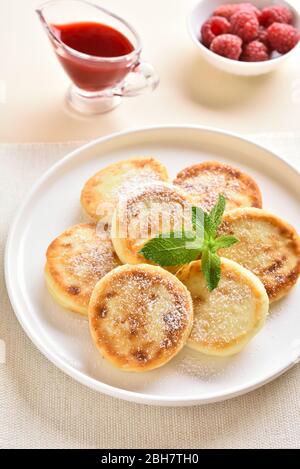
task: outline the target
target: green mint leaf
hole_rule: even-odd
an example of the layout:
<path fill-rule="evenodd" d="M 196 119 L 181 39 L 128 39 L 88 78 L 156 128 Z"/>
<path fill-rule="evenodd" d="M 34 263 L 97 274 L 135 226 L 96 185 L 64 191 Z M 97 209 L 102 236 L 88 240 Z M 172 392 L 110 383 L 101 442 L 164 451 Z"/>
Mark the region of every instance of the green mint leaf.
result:
<path fill-rule="evenodd" d="M 229 247 L 239 242 L 239 241 L 236 237 L 232 236 L 220 236 L 214 240 L 214 243 L 213 250 L 216 251 L 220 249 L 228 248 Z"/>
<path fill-rule="evenodd" d="M 193 230 L 195 233 L 196 238 L 199 239 L 203 240 L 204 239 L 205 221 L 205 214 L 201 207 L 197 207 L 193 206 L 192 209 L 192 226 Z"/>
<path fill-rule="evenodd" d="M 221 262 L 220 258 L 216 253 L 212 253 L 209 249 L 205 249 L 202 254 L 201 261 L 201 268 L 205 278 L 209 292 L 213 291 L 218 285 L 221 277 Z"/>
<path fill-rule="evenodd" d="M 209 240 L 211 236 L 210 237 L 211 227 L 211 223 L 210 218 L 208 213 L 204 213 L 204 238 L 207 242 Z"/>
<path fill-rule="evenodd" d="M 221 194 L 219 194 L 218 200 L 216 204 L 212 209 L 206 218 L 206 224 L 205 228 L 209 235 L 213 237 L 215 236 L 218 228 L 222 220 L 223 214 L 225 209 L 226 201 L 225 197 Z"/>
<path fill-rule="evenodd" d="M 189 243 L 192 243 L 193 238 L 190 236 L 194 236 L 193 233 L 185 233 L 183 237 L 181 233 L 170 233 L 170 238 L 162 234 L 157 237 L 152 239 L 145 244 L 139 253 L 144 256 L 148 260 L 150 260 L 162 266 L 173 266 L 186 264 L 197 259 L 200 254 L 200 248 L 189 248 Z"/>

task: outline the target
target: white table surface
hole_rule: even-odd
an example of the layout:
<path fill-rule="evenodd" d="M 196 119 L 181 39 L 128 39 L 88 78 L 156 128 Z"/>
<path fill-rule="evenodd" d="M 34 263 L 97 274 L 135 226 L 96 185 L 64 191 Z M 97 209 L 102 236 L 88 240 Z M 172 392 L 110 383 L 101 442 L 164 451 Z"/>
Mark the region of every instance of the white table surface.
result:
<path fill-rule="evenodd" d="M 276 150 L 299 168 L 300 158 L 300 60 L 291 60 L 276 74 L 258 78 L 240 78 L 226 75 L 213 69 L 201 60 L 186 31 L 185 16 L 195 2 L 190 0 L 102 0 L 101 4 L 127 17 L 141 33 L 145 46 L 145 58 L 153 63 L 161 76 L 161 85 L 154 94 L 126 101 L 111 114 L 81 120 L 65 112 L 63 97 L 68 81 L 56 60 L 33 10 L 39 0 L 1 0 L 0 11 L 0 260 L 2 264 L 6 236 L 13 217 L 22 199 L 33 183 L 44 171 L 77 144 L 66 142 L 86 140 L 115 131 L 146 125 L 178 123 L 206 124 L 243 133 L 266 134 L 257 140 Z M 275 381 L 250 394 L 223 403 L 181 409 L 159 408 L 130 404 L 99 394 L 80 385 L 54 367 L 31 343 L 19 325 L 10 306 L 1 269 L 0 280 L 0 448 L 61 447 L 84 448 L 174 448 L 281 448 L 300 447 L 300 404 L 299 399 L 300 369 L 299 364 Z M 6 361 L 1 363 L 1 340 L 6 344 Z"/>

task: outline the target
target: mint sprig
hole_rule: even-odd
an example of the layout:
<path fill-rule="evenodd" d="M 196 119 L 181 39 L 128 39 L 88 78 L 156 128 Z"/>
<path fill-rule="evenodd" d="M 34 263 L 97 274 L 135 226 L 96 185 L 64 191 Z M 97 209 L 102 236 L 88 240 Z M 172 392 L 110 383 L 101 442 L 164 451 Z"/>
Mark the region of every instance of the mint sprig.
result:
<path fill-rule="evenodd" d="M 201 257 L 201 269 L 205 278 L 207 285 L 209 291 L 213 291 L 218 285 L 221 277 L 221 262 L 217 250 L 227 248 L 239 241 L 233 236 L 217 236 L 217 232 L 222 220 L 226 204 L 226 200 L 223 195 L 219 195 L 217 203 L 207 215 L 200 207 L 192 207 L 192 232 L 173 232 L 166 234 L 160 234 L 146 243 L 139 253 L 146 258 L 162 266 L 178 266 L 186 264 Z"/>

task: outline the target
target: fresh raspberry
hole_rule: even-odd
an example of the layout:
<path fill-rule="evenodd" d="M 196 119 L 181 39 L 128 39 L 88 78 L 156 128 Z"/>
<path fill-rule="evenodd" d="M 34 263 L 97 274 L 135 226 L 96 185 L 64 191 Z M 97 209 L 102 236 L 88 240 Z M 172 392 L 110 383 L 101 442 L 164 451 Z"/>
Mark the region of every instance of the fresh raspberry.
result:
<path fill-rule="evenodd" d="M 262 26 L 260 26 L 259 29 L 257 40 L 264 44 L 268 49 L 272 49 L 271 48 L 268 38 L 268 33 L 267 29 L 266 29 Z"/>
<path fill-rule="evenodd" d="M 231 24 L 232 28 L 231 30 L 232 34 L 239 36 L 244 42 L 249 42 L 257 38 L 259 30 L 259 24 L 258 20 L 256 16 L 253 12 L 249 10 L 238 10 L 231 18 Z"/>
<path fill-rule="evenodd" d="M 290 25 L 274 22 L 268 29 L 268 39 L 273 50 L 275 50 L 280 53 L 283 54 L 287 53 L 295 47 L 299 41 L 300 37 L 300 33 L 297 29 Z"/>
<path fill-rule="evenodd" d="M 293 15 L 290 9 L 284 6 L 276 5 L 268 7 L 267 7 L 263 9 L 261 14 L 260 21 L 260 22 L 263 26 L 268 27 L 275 22 L 279 23 L 290 24 L 292 23 L 293 19 Z"/>
<path fill-rule="evenodd" d="M 230 19 L 233 14 L 242 9 L 249 9 L 255 12 L 255 14 L 259 17 L 261 14 L 260 10 L 250 3 L 240 3 L 238 4 L 228 4 L 222 5 L 215 9 L 213 13 L 213 15 L 220 16 L 222 16 L 228 19 Z"/>
<path fill-rule="evenodd" d="M 213 15 L 216 16 L 221 16 L 227 18 L 225 19 L 230 19 L 233 14 L 237 11 L 238 7 L 238 5 L 236 4 L 225 4 L 220 6 L 214 10 Z"/>
<path fill-rule="evenodd" d="M 239 60 L 240 56 L 242 52 L 242 39 L 237 36 L 230 34 L 224 34 L 216 37 L 212 42 L 210 48 L 211 51 L 221 56 L 231 59 L 235 60 Z"/>
<path fill-rule="evenodd" d="M 260 21 L 261 13 L 261 11 L 256 7 L 252 4 L 250 3 L 241 3 L 239 8 L 237 9 L 241 10 L 245 10 L 252 11 L 256 16 L 259 21 Z"/>
<path fill-rule="evenodd" d="M 230 23 L 226 18 L 218 16 L 213 16 L 202 25 L 201 32 L 202 43 L 207 47 L 209 47 L 214 38 L 219 35 L 228 33 L 230 31 L 231 27 Z"/>
<path fill-rule="evenodd" d="M 267 61 L 270 57 L 269 54 L 268 49 L 265 44 L 257 40 L 254 40 L 246 45 L 244 48 L 241 58 L 242 61 L 251 62 Z"/>

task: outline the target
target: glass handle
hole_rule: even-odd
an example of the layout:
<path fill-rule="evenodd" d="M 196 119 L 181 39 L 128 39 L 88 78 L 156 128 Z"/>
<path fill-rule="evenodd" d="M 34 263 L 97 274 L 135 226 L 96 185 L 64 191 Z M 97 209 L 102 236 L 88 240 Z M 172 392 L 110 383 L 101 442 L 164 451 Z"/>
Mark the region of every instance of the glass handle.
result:
<path fill-rule="evenodd" d="M 133 97 L 144 93 L 153 91 L 158 86 L 159 82 L 159 77 L 155 70 L 151 64 L 145 62 L 141 62 L 130 72 L 120 86 L 115 89 L 113 94 L 116 96 L 127 97 Z"/>

